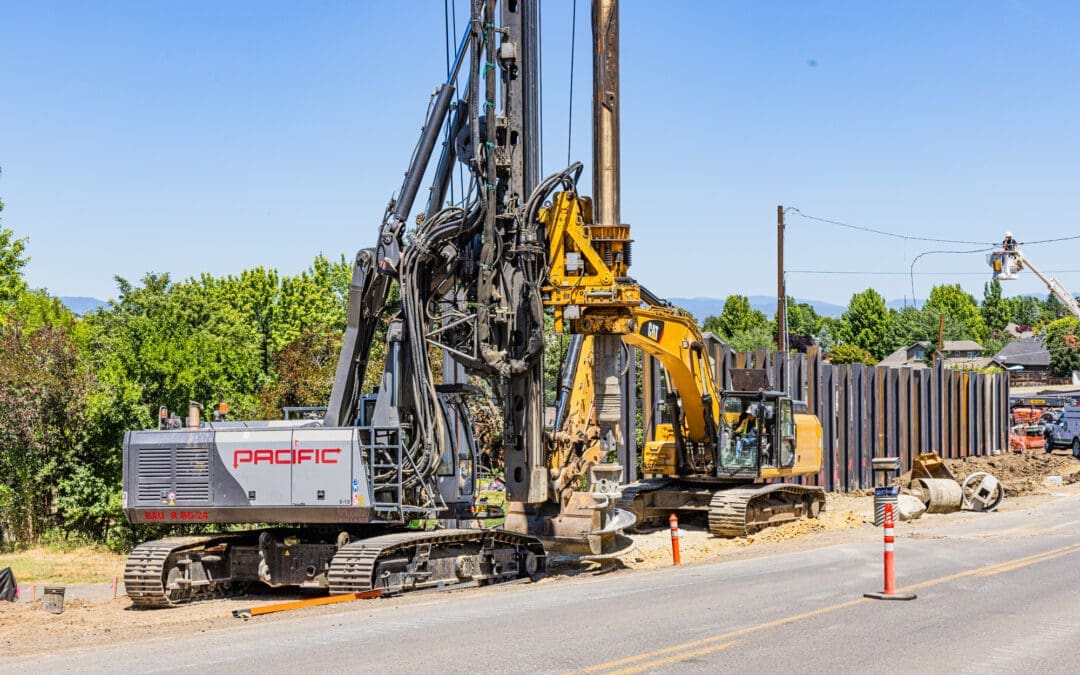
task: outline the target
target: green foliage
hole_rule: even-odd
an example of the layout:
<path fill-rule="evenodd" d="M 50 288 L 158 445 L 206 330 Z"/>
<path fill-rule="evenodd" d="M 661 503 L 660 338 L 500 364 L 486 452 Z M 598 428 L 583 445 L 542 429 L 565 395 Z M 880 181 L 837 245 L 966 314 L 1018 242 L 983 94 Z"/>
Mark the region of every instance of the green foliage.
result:
<path fill-rule="evenodd" d="M 822 318 L 809 303 L 798 303 L 792 297 L 787 296 L 787 321 L 789 335 L 806 335 L 813 336 L 818 335 L 822 327 Z"/>
<path fill-rule="evenodd" d="M 984 284 L 984 293 L 983 302 L 980 309 L 988 331 L 1000 331 L 1010 322 L 1010 309 L 1008 303 L 1002 298 L 1000 281 L 994 279 Z"/>
<path fill-rule="evenodd" d="M 548 309 L 544 316 L 544 335 L 545 347 L 543 357 L 543 376 L 545 405 L 554 405 L 557 399 L 560 385 L 562 371 L 569 346 L 571 338 L 569 334 L 556 334 L 554 328 L 554 313 Z"/>
<path fill-rule="evenodd" d="M 1047 297 L 1046 301 L 1042 305 L 1038 320 L 1040 324 L 1048 324 L 1059 319 L 1068 316 L 1068 311 L 1064 305 L 1056 296 L 1051 293 Z"/>
<path fill-rule="evenodd" d="M 261 419 L 275 419 L 281 417 L 283 408 L 287 406 L 312 406 L 325 405 L 329 400 L 342 339 L 341 333 L 334 334 L 306 329 L 297 339 L 287 345 L 273 357 L 273 380 L 263 387 L 258 396 L 257 417 Z"/>
<path fill-rule="evenodd" d="M 924 306 L 923 308 L 906 307 L 899 310 L 890 310 L 891 317 L 886 342 L 890 353 L 901 347 L 905 347 L 920 341 L 930 343 L 935 352 L 938 341 L 942 314 L 933 308 Z M 950 314 L 944 314 L 944 327 L 942 334 L 943 340 L 955 340 L 968 339 L 967 328 L 957 318 Z"/>
<path fill-rule="evenodd" d="M 957 320 L 964 327 L 964 335 L 960 339 L 970 339 L 980 343 L 990 334 L 986 323 L 974 297 L 962 290 L 959 284 L 952 285 L 941 285 L 933 287 L 923 309 L 932 313 L 943 314 Z"/>
<path fill-rule="evenodd" d="M 0 226 L 0 305 L 12 304 L 27 287 L 22 275 L 22 271 L 29 259 L 25 251 L 27 238 L 15 238 L 14 233 L 10 230 Z M 3 212 L 3 202 L 0 200 L 0 212 Z"/>
<path fill-rule="evenodd" d="M 870 353 L 879 360 L 887 355 L 885 339 L 889 329 L 889 316 L 884 299 L 872 288 L 852 296 L 847 309 L 842 316 L 839 334 L 839 338 L 842 344 L 853 345 Z"/>
<path fill-rule="evenodd" d="M 309 268 L 296 276 L 282 278 L 278 291 L 269 333 L 269 346 L 271 354 L 277 352 L 298 338 L 306 330 L 322 331 L 341 334 L 345 328 L 348 295 L 352 269 L 343 256 L 336 262 L 331 262 L 320 253 Z"/>
<path fill-rule="evenodd" d="M 1080 370 L 1080 321 L 1071 317 L 1054 320 L 1046 326 L 1046 346 L 1051 355 L 1050 369 L 1053 374 L 1059 376 L 1068 376 L 1075 370 Z"/>
<path fill-rule="evenodd" d="M 742 330 L 738 330 L 727 339 L 728 344 L 736 351 L 751 351 L 757 349 L 774 349 L 776 345 L 775 336 L 773 332 L 768 325 L 758 325 Z"/>
<path fill-rule="evenodd" d="M 107 476 L 84 464 L 74 464 L 67 475 L 59 481 L 58 487 L 59 497 L 57 501 L 58 510 L 62 513 L 65 530 L 77 532 L 88 536 L 97 541 L 108 541 L 113 524 L 123 519 L 121 492 L 117 476 Z"/>
<path fill-rule="evenodd" d="M 254 413 L 254 395 L 263 378 L 261 340 L 257 330 L 233 304 L 221 298 L 217 282 L 207 277 L 174 285 L 167 275 L 148 274 L 139 288 L 122 279 L 118 279 L 119 297 L 112 308 L 86 317 L 91 353 L 97 369 L 106 373 L 106 381 L 117 383 L 134 382 L 141 386 L 141 398 L 149 411 L 161 404 L 176 410 L 186 410 L 189 401 L 212 402 L 224 397 L 243 417 Z"/>
<path fill-rule="evenodd" d="M 0 434 L 0 528 L 8 531 L 18 541 L 32 541 L 46 529 L 54 507 L 55 488 L 79 463 L 85 416 L 85 401 L 93 381 L 82 366 L 79 353 L 73 339 L 63 328 L 48 326 L 27 330 L 16 319 L 0 327 Z"/>
<path fill-rule="evenodd" d="M 1005 302 L 1008 308 L 1011 321 L 1020 325 L 1035 326 L 1038 322 L 1042 304 L 1037 298 L 1026 296 L 1016 296 L 1018 297 L 1006 298 Z"/>
<path fill-rule="evenodd" d="M 859 363 L 867 365 L 874 365 L 879 361 L 869 351 L 853 344 L 840 344 L 835 347 L 829 352 L 828 359 L 830 363 L 838 365 L 843 364 Z"/>
<path fill-rule="evenodd" d="M 819 325 L 817 333 L 815 335 L 815 342 L 821 348 L 823 352 L 828 353 L 839 341 L 840 330 L 841 324 L 840 320 L 832 317 L 823 316 L 819 318 Z"/>
<path fill-rule="evenodd" d="M 1012 336 L 1003 330 L 994 330 L 983 343 L 984 351 L 983 353 L 988 356 L 994 356 L 1013 340 Z"/>
<path fill-rule="evenodd" d="M 721 315 L 707 317 L 704 322 L 703 327 L 705 331 L 712 332 L 729 343 L 736 334 L 768 326 L 768 320 L 763 312 L 751 308 L 748 297 L 740 295 L 729 295 L 726 299 Z"/>

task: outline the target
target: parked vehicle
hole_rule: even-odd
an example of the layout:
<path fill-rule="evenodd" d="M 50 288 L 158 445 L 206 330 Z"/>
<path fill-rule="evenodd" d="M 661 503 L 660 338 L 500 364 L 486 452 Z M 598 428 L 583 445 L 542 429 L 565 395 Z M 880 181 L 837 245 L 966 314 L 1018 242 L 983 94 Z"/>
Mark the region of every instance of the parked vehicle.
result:
<path fill-rule="evenodd" d="M 1046 452 L 1061 448 L 1071 448 L 1074 457 L 1080 458 L 1080 406 L 1071 406 L 1063 409 L 1056 419 L 1045 419 Z"/>

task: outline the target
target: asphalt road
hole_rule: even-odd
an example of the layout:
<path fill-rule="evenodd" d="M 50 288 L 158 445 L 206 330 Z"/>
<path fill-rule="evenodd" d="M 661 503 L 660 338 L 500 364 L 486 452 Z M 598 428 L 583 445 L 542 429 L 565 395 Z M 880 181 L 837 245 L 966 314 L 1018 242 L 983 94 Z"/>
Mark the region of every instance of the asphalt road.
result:
<path fill-rule="evenodd" d="M 379 600 L 347 605 L 333 612 L 262 623 L 257 618 L 232 628 L 187 636 L 72 650 L 29 658 L 0 660 L 0 670 L 30 672 L 135 670 L 142 672 L 321 672 L 584 672 L 597 673 L 670 672 L 941 672 L 1077 672 L 1076 646 L 1080 641 L 1080 495 L 1045 503 L 1036 510 L 987 515 L 897 540 L 898 587 L 918 593 L 914 602 L 885 602 L 863 599 L 863 592 L 881 590 L 881 537 L 866 542 L 737 561 L 546 581 L 542 583 L 429 595 L 418 601 Z"/>

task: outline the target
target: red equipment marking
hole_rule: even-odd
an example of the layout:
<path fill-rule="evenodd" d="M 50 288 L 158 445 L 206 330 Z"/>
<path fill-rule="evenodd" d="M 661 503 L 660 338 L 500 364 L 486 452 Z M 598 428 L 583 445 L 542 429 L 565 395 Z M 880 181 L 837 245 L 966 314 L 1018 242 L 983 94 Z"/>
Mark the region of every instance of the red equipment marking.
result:
<path fill-rule="evenodd" d="M 238 468 L 242 464 L 296 465 L 309 463 L 320 464 L 338 464 L 338 456 L 343 451 L 339 448 L 310 448 L 252 449 L 241 448 L 233 451 L 233 462 L 234 468 Z"/>

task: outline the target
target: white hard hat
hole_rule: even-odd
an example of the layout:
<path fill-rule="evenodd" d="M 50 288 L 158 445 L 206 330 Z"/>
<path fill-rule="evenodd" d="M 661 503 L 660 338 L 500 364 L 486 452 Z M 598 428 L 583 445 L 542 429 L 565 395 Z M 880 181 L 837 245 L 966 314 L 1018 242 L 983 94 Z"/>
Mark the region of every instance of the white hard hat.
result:
<path fill-rule="evenodd" d="M 1007 231 L 1006 233 L 1005 231 L 1005 236 L 1006 238 L 1010 238 L 1012 237 L 1012 233 Z"/>

